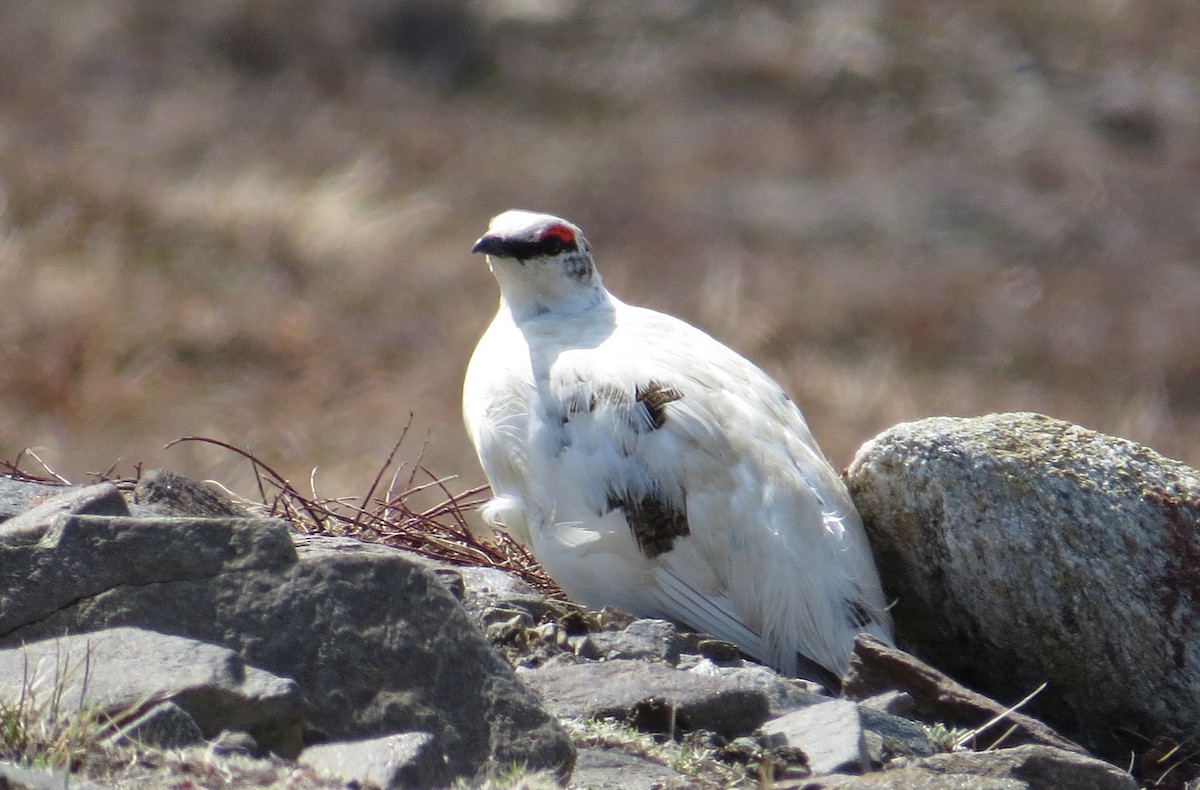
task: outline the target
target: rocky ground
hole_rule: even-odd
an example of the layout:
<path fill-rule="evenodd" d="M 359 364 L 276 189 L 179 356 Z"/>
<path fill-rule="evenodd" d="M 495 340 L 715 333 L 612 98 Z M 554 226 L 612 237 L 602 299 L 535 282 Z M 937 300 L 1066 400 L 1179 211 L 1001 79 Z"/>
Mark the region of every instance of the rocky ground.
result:
<path fill-rule="evenodd" d="M 1193 0 L 1083 3 L 837 0 L 405 0 L 215 0 L 185 5 L 139 0 L 6 3 L 0 42 L 0 292 L 15 295 L 0 315 L 0 460 L 30 446 L 71 480 L 135 461 L 254 492 L 252 470 L 231 455 L 197 443 L 162 447 L 179 436 L 203 435 L 247 445 L 286 476 L 335 493 L 357 492 L 413 413 L 415 440 L 430 436 L 424 462 L 438 474 L 483 483 L 454 402 L 470 352 L 494 312 L 498 292 L 481 259 L 467 251 L 493 215 L 512 206 L 548 211 L 575 219 L 589 236 L 608 286 L 622 299 L 682 316 L 764 367 L 802 407 L 824 451 L 841 467 L 868 438 L 897 423 L 929 415 L 1034 410 L 1139 441 L 1194 466 L 1200 464 L 1200 112 L 1200 5 Z"/>
<path fill-rule="evenodd" d="M 898 643 L 923 657 L 862 637 L 839 694 L 751 663 L 727 643 L 613 610 L 585 612 L 496 568 L 454 566 L 390 547 L 339 537 L 295 533 L 287 522 L 254 514 L 209 487 L 166 472 L 147 473 L 135 484 L 67 487 L 11 478 L 0 480 L 0 719 L 9 787 L 55 786 L 70 769 L 72 787 L 332 787 L 551 786 L 563 781 L 576 788 L 728 787 L 825 788 L 1185 788 L 1200 772 L 1188 756 L 1200 698 L 1200 642 L 1190 629 L 1196 591 L 1185 574 L 1200 547 L 1200 476 L 1140 446 L 1034 414 L 899 425 L 863 448 L 848 474 L 895 606 Z"/>
<path fill-rule="evenodd" d="M 566 214 L 584 225 L 614 293 L 691 320 L 763 365 L 802 405 L 824 449 L 841 466 L 872 433 L 923 415 L 1035 409 L 1135 439 L 1194 466 L 1200 463 L 1200 200 L 1200 6 L 1192 0 L 1089 4 L 745 0 L 580 3 L 573 0 L 226 0 L 186 5 L 143 0 L 7 3 L 0 31 L 0 286 L 0 460 L 30 447 L 71 480 L 111 477 L 114 460 L 145 462 L 252 492 L 262 469 L 213 442 L 167 443 L 181 436 L 233 437 L 306 489 L 359 493 L 398 434 L 428 435 L 424 464 L 482 482 L 453 402 L 467 358 L 496 305 L 494 283 L 467 250 L 492 214 L 514 205 Z M 1196 779 L 1198 491 L 1195 472 L 1139 446 L 1038 417 L 1012 416 L 899 424 L 861 450 L 848 475 L 895 606 L 899 644 L 926 664 L 863 643 L 847 698 L 835 700 L 742 662 L 723 645 L 612 613 L 580 613 L 485 569 L 471 546 L 448 568 L 396 548 L 296 532 L 285 523 L 164 473 L 100 488 L 51 486 L 16 475 L 0 487 L 0 642 L 9 652 L 0 722 L 7 757 L 70 773 L 71 787 L 342 787 L 347 770 L 363 785 L 497 782 L 511 760 L 561 776 L 573 753 L 575 786 L 760 783 L 842 786 L 1058 787 L 1129 779 L 1076 757 L 1078 744 L 1148 787 L 1183 788 Z M 362 536 L 428 553 L 384 515 Z M 64 783 L 9 768 L 9 784 Z M 805 740 L 813 727 L 841 734 L 832 745 Z M 486 561 L 520 565 L 520 555 L 498 549 Z"/>

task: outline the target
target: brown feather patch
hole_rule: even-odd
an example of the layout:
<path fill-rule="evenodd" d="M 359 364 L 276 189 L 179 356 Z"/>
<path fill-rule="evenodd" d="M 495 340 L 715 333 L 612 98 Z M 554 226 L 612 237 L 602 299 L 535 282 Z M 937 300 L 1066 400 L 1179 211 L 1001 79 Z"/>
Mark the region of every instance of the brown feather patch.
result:
<path fill-rule="evenodd" d="M 622 508 L 639 548 L 648 559 L 652 559 L 672 549 L 676 538 L 688 535 L 690 531 L 685 512 L 663 498 L 652 495 L 627 501 L 610 494 L 608 501 L 609 510 Z"/>
<path fill-rule="evenodd" d="M 648 417 L 650 426 L 655 430 L 661 428 L 665 423 L 667 415 L 665 410 L 666 404 L 683 399 L 683 394 L 676 389 L 665 385 L 659 382 L 651 380 L 645 384 L 638 386 L 635 393 L 636 400 L 644 409 Z"/>

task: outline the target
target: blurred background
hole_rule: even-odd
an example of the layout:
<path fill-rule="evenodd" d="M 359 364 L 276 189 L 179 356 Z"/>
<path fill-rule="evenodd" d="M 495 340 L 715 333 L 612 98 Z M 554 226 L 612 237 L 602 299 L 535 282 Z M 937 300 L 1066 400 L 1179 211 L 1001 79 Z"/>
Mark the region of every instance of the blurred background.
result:
<path fill-rule="evenodd" d="M 844 467 L 860 444 L 897 422 L 933 415 L 1035 410 L 1135 440 L 1200 466 L 1200 4 L 1192 0 L 1009 0 L 965 4 L 957 0 L 603 0 L 208 0 L 199 4 L 146 0 L 0 0 L 0 458 L 11 461 L 26 447 L 76 481 L 106 469 L 163 466 L 253 494 L 249 464 L 212 445 L 163 445 L 191 434 L 244 446 L 306 489 L 312 468 L 322 495 L 361 494 L 412 416 L 401 459 L 422 461 L 458 489 L 483 482 L 458 414 L 462 375 L 474 344 L 494 314 L 498 293 L 482 259 L 467 252 L 492 215 L 513 206 L 562 214 L 585 228 L 608 286 L 624 299 L 685 317 L 759 363 L 796 397 L 831 461 Z"/>

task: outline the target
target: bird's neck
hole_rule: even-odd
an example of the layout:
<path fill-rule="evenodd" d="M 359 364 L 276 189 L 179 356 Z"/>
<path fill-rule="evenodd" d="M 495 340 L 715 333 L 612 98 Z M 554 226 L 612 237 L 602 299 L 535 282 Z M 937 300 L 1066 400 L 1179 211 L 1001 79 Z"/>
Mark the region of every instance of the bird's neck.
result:
<path fill-rule="evenodd" d="M 569 275 L 557 272 L 537 271 L 536 267 L 543 265 L 536 261 L 521 263 L 506 260 L 493 266 L 493 271 L 500 285 L 502 309 L 507 307 L 517 324 L 549 314 L 574 315 L 605 307 L 609 297 L 594 267 L 589 266 Z"/>

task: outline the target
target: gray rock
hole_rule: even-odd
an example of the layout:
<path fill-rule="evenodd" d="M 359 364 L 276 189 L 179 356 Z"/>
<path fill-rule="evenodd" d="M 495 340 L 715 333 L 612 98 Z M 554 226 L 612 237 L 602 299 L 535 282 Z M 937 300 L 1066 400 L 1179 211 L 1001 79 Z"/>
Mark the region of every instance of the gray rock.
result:
<path fill-rule="evenodd" d="M 818 683 L 796 678 L 784 677 L 769 668 L 756 664 L 734 667 L 721 666 L 706 660 L 687 661 L 686 671 L 698 675 L 718 678 L 739 687 L 765 694 L 769 704 L 770 717 L 777 717 L 794 710 L 827 701 L 831 698 Z M 679 668 L 685 668 L 682 661 Z"/>
<path fill-rule="evenodd" d="M 448 786 L 453 778 L 446 758 L 436 746 L 432 735 L 424 732 L 409 732 L 364 740 L 337 742 L 308 747 L 299 757 L 300 764 L 310 767 L 319 774 L 362 785 L 377 786 L 386 790 L 399 790 Z"/>
<path fill-rule="evenodd" d="M 1119 757 L 1126 746 L 1112 735 L 1114 727 L 1186 739 L 1200 729 L 1200 541 L 1200 473 L 1138 445 L 1035 414 L 1009 414 L 970 419 L 935 418 L 897 426 L 862 447 L 848 472 L 850 489 L 866 523 L 886 588 L 899 601 L 893 610 L 899 642 L 960 679 L 1002 700 L 1017 700 L 1046 680 L 1050 687 L 1028 708 L 1099 752 Z"/>
<path fill-rule="evenodd" d="M 890 690 L 860 700 L 860 706 L 864 709 L 879 711 L 902 717 L 912 718 L 916 708 L 916 704 L 911 694 L 907 692 L 895 690 Z"/>
<path fill-rule="evenodd" d="M 272 519 L 145 519 L 98 516 L 66 516 L 56 519 L 51 529 L 34 545 L 11 545 L 0 543 L 0 644 L 18 643 L 14 630 L 59 613 L 76 601 L 85 606 L 90 597 L 132 585 L 142 587 L 158 583 L 208 579 L 237 571 L 291 567 L 297 559 L 286 523 Z M 28 639 L 65 633 L 61 627 L 25 635 Z M 160 591 L 156 586 L 143 589 L 125 589 L 128 594 L 152 595 Z M 191 609 L 191 620 L 204 614 Z M 94 630 L 102 625 L 69 630 Z M 160 630 L 173 631 L 169 624 Z"/>
<path fill-rule="evenodd" d="M 1011 778 L 1025 783 L 1032 790 L 1136 790 L 1138 784 L 1131 775 L 1110 764 L 1094 758 L 1041 745 L 1027 745 L 1019 747 L 981 752 L 966 751 L 940 754 L 914 762 L 915 766 L 943 774 L 966 774 L 999 778 Z"/>
<path fill-rule="evenodd" d="M 646 659 L 658 661 L 673 665 L 678 663 L 680 656 L 678 635 L 675 626 L 667 621 L 655 619 L 641 619 L 633 622 L 620 631 L 614 632 L 599 632 L 591 635 L 591 640 L 600 656 L 610 659 Z"/>
<path fill-rule="evenodd" d="M 677 670 L 663 664 L 623 660 L 567 666 L 546 666 L 520 672 L 519 677 L 535 690 L 554 714 L 563 718 L 615 718 L 644 731 L 674 734 L 701 729 L 713 731 L 728 739 L 747 734 L 768 720 L 769 703 L 761 691 L 746 688 L 734 682 Z"/>
<path fill-rule="evenodd" d="M 0 523 L 10 519 L 34 507 L 39 501 L 60 495 L 71 487 L 32 481 L 20 480 L 0 475 Z"/>
<path fill-rule="evenodd" d="M 461 576 L 465 594 L 462 601 L 469 615 L 479 620 L 483 612 L 498 607 L 524 610 L 535 623 L 547 618 L 560 616 L 567 611 L 565 607 L 548 599 L 514 574 L 493 568 L 453 568 Z"/>
<path fill-rule="evenodd" d="M 173 702 L 167 701 L 154 706 L 133 721 L 122 727 L 105 741 L 112 745 L 131 743 L 144 744 L 158 747 L 175 749 L 199 744 L 205 741 L 204 735 L 196 721 L 182 708 Z"/>
<path fill-rule="evenodd" d="M 254 736 L 263 747 L 290 758 L 300 751 L 303 726 L 300 694 L 294 682 L 247 664 L 228 648 L 136 628 L 116 628 L 29 643 L 19 647 L 0 651 L 0 699 L 12 705 L 24 695 L 38 703 L 37 695 L 57 694 L 71 706 L 94 706 L 119 717 L 137 716 L 160 701 L 173 701 L 192 721 L 206 739 L 225 729 L 244 730 Z"/>
<path fill-rule="evenodd" d="M 1040 744 L 1084 754 L 1082 747 L 1063 737 L 1041 722 L 1019 711 L 1009 712 L 1005 705 L 968 689 L 937 670 L 903 651 L 866 634 L 859 634 L 843 686 L 843 694 L 852 699 L 867 699 L 888 691 L 904 691 L 912 702 L 912 714 L 931 724 L 937 723 L 969 729 L 979 728 L 1003 714 L 1003 724 L 979 734 L 972 745 L 981 748 L 988 748 L 1002 736 L 1007 745 Z"/>
<path fill-rule="evenodd" d="M 864 731 L 868 754 L 872 764 L 883 764 L 898 756 L 915 757 L 931 756 L 937 749 L 923 726 L 906 718 L 863 705 L 859 705 L 859 715 Z"/>
<path fill-rule="evenodd" d="M 1015 779 L 997 778 L 964 774 L 941 774 L 917 767 L 903 767 L 891 770 L 880 771 L 862 775 L 825 775 L 800 785 L 798 790 L 1031 790 L 1027 783 Z"/>
<path fill-rule="evenodd" d="M 79 488 L 69 487 L 51 488 L 43 495 L 32 500 L 33 507 L 0 523 L 0 543 L 17 544 L 37 542 L 44 536 L 58 517 L 68 515 L 98 515 L 129 516 L 128 506 L 116 486 L 108 482 Z"/>
<path fill-rule="evenodd" d="M 173 472 L 159 469 L 150 471 L 141 475 L 133 492 L 133 502 L 140 507 L 139 514 L 152 514 L 187 517 L 246 517 L 252 515 L 247 508 L 235 502 L 227 495 L 212 487 Z"/>
<path fill-rule="evenodd" d="M 831 700 L 798 710 L 767 722 L 762 727 L 762 732 L 774 742 L 781 739 L 787 745 L 802 750 L 807 757 L 809 768 L 815 775 L 852 772 L 861 773 L 871 768 L 857 704 L 844 700 Z"/>
<path fill-rule="evenodd" d="M 307 711 L 311 725 L 331 739 L 361 738 L 396 732 L 423 731 L 432 733 L 454 776 L 475 777 L 494 767 L 519 763 L 568 775 L 575 755 L 568 736 L 488 645 L 458 603 L 432 573 L 397 550 L 347 539 L 294 535 L 280 522 L 263 519 L 110 519 L 71 516 L 68 529 L 48 558 L 33 557 L 34 547 L 0 548 L 0 568 L 16 569 L 18 558 L 55 581 L 37 586 L 37 597 L 58 600 L 59 611 L 15 618 L 0 606 L 0 621 L 27 623 L 3 636 L 8 642 L 132 623 L 227 646 L 255 665 L 296 680 L 311 704 Z M 88 566 L 99 555 L 105 561 L 103 571 Z"/>
<path fill-rule="evenodd" d="M 580 749 L 575 772 L 568 787 L 583 790 L 709 790 L 717 790 L 717 785 L 704 782 L 695 777 L 682 774 L 662 764 L 639 756 L 618 751 L 593 748 Z"/>

